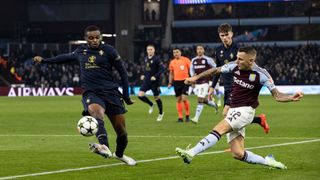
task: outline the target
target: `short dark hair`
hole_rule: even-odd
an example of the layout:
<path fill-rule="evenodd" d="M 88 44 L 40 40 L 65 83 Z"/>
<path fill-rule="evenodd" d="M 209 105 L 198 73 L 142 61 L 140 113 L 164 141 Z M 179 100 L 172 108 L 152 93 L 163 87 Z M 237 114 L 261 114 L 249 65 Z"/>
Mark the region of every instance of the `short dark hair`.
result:
<path fill-rule="evenodd" d="M 84 31 L 84 35 L 88 34 L 87 33 L 87 32 L 96 31 L 100 31 L 100 28 L 94 25 L 89 25 L 91 26 L 87 26 Z"/>
<path fill-rule="evenodd" d="M 248 46 L 246 47 L 240 47 L 238 51 L 239 52 L 245 52 L 247 54 L 255 56 L 257 55 L 257 52 L 254 47 Z"/>
<path fill-rule="evenodd" d="M 155 49 L 155 45 L 151 44 L 148 44 L 146 47 L 153 47 L 155 50 L 156 48 Z"/>
<path fill-rule="evenodd" d="M 218 33 L 224 33 L 232 31 L 232 26 L 230 24 L 226 23 L 222 23 L 218 28 Z"/>

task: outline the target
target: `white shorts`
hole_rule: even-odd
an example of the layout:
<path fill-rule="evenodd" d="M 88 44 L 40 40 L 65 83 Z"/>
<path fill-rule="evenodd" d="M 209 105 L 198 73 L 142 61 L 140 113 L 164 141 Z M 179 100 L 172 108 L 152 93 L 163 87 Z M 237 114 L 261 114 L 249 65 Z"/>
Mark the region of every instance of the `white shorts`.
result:
<path fill-rule="evenodd" d="M 204 83 L 202 84 L 196 84 L 195 87 L 197 95 L 197 96 L 201 98 L 205 98 L 208 93 L 209 88 L 209 84 L 208 83 Z"/>
<path fill-rule="evenodd" d="M 245 139 L 245 127 L 250 124 L 251 124 L 255 115 L 255 109 L 250 106 L 243 106 L 245 107 L 230 108 L 225 119 L 229 124 L 232 127 L 233 131 L 227 134 L 227 137 L 228 143 L 240 135 L 244 137 Z"/>

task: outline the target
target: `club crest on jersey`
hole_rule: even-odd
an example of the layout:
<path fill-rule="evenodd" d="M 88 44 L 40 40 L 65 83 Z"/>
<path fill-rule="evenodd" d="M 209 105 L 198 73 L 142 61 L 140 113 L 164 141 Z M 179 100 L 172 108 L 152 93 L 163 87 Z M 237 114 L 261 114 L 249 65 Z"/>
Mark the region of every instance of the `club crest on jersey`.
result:
<path fill-rule="evenodd" d="M 182 70 L 184 70 L 185 66 L 184 68 L 184 65 L 181 65 L 180 68 Z"/>
<path fill-rule="evenodd" d="M 100 50 L 99 53 L 101 56 L 105 53 L 104 52 L 103 50 Z"/>
<path fill-rule="evenodd" d="M 256 77 L 256 74 L 250 74 L 249 77 L 250 82 L 251 81 L 255 81 Z"/>
<path fill-rule="evenodd" d="M 96 57 L 92 55 L 92 56 L 89 57 L 88 60 L 89 63 L 94 63 L 96 59 Z"/>
<path fill-rule="evenodd" d="M 231 60 L 232 59 L 233 59 L 234 56 L 232 52 L 230 55 Z"/>

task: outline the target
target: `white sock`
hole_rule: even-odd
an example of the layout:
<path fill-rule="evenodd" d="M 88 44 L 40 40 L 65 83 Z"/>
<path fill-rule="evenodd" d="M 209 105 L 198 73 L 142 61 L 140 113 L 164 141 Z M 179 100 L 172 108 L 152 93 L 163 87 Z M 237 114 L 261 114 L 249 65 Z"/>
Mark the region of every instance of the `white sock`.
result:
<path fill-rule="evenodd" d="M 220 135 L 220 134 L 215 131 L 212 132 L 204 138 L 195 146 L 189 150 L 189 153 L 193 156 L 197 155 L 198 154 L 215 145 L 219 140 L 221 136 Z"/>
<path fill-rule="evenodd" d="M 203 104 L 198 104 L 196 110 L 196 112 L 195 117 L 198 118 L 199 118 L 202 112 L 203 108 Z"/>
<path fill-rule="evenodd" d="M 265 158 L 264 158 L 261 156 L 253 153 L 249 151 L 245 151 L 245 155 L 244 156 L 243 161 L 254 164 L 259 164 L 266 165 Z"/>

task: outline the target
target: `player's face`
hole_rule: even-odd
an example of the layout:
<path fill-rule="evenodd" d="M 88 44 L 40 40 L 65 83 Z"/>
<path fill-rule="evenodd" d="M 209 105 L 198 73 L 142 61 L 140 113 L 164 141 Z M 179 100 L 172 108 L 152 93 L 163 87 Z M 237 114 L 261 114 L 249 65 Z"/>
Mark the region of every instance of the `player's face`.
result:
<path fill-rule="evenodd" d="M 197 54 L 199 56 L 203 56 L 204 54 L 204 48 L 201 46 L 197 46 L 197 50 L 196 48 Z"/>
<path fill-rule="evenodd" d="M 173 54 L 174 58 L 179 59 L 181 55 L 181 51 L 179 50 L 173 50 Z"/>
<path fill-rule="evenodd" d="M 85 36 L 85 40 L 86 40 L 89 47 L 94 49 L 98 48 L 102 40 L 102 37 L 100 31 L 88 31 Z"/>
<path fill-rule="evenodd" d="M 147 48 L 147 52 L 148 56 L 153 56 L 155 54 L 155 50 L 153 46 L 148 46 Z"/>
<path fill-rule="evenodd" d="M 254 62 L 254 57 L 250 56 L 251 55 L 244 53 L 246 52 L 238 52 L 237 54 L 237 58 L 236 62 L 240 70 L 250 70 Z"/>
<path fill-rule="evenodd" d="M 232 42 L 233 32 L 229 31 L 227 32 L 220 32 L 219 35 L 221 42 L 225 45 L 231 45 Z"/>

